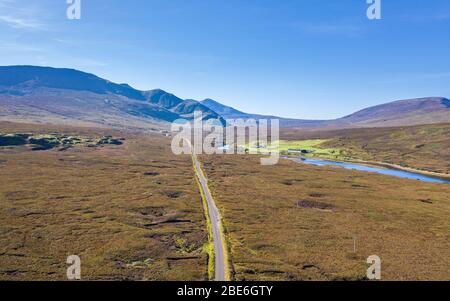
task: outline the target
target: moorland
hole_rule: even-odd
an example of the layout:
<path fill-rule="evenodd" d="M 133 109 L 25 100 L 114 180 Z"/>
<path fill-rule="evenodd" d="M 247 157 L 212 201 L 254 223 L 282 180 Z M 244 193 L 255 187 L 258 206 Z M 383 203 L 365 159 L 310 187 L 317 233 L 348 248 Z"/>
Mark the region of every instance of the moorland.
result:
<path fill-rule="evenodd" d="M 135 134 L 95 128 L 22 124 L 2 122 L 0 128 L 1 133 L 9 136 L 26 133 L 30 136 L 59 136 L 82 137 L 89 141 L 102 141 L 101 137 L 121 137 L 121 144 L 102 144 L 95 146 L 82 144 L 36 151 L 29 145 L 0 146 L 0 166 L 2 173 L 0 189 L 0 280 L 66 280 L 66 258 L 72 254 L 80 256 L 82 264 L 82 280 L 208 280 L 207 262 L 208 258 L 204 248 L 208 241 L 201 198 L 195 180 L 190 156 L 174 156 L 170 149 L 170 140 L 157 134 Z"/>
<path fill-rule="evenodd" d="M 260 166 L 257 156 L 247 155 L 203 155 L 201 159 L 211 190 L 222 215 L 235 280 L 366 280 L 366 258 L 371 255 L 378 255 L 382 260 L 382 280 L 449 280 L 450 252 L 450 222 L 448 218 L 450 211 L 450 187 L 446 184 L 435 184 L 334 167 L 321 167 L 296 163 L 289 160 L 282 160 L 276 166 Z"/>

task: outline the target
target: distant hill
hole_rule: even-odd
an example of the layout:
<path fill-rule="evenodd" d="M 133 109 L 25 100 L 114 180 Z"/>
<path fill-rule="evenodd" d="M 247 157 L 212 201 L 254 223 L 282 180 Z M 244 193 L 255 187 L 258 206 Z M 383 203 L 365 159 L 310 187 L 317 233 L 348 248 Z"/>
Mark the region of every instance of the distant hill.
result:
<path fill-rule="evenodd" d="M 352 124 L 356 124 L 362 126 L 396 126 L 413 125 L 437 123 L 450 122 L 450 100 L 442 97 L 430 97 L 428 98 L 421 98 L 405 100 L 400 100 L 364 109 L 345 117 L 339 119 L 339 121 Z"/>
<path fill-rule="evenodd" d="M 246 113 L 211 99 L 206 99 L 200 102 L 192 99 L 185 100 L 161 89 L 142 91 L 133 88 L 127 84 L 118 84 L 91 74 L 72 69 L 29 66 L 0 66 L 0 120 L 9 121 L 21 121 L 39 123 L 56 123 L 138 129 L 168 128 L 170 122 L 180 118 L 192 120 L 195 111 L 202 111 L 204 120 L 213 120 L 225 124 L 224 119 L 248 118 L 259 119 L 279 119 L 282 127 L 305 129 L 325 129 L 371 127 L 402 126 L 450 122 L 450 102 L 447 98 L 439 97 L 422 98 L 397 101 L 365 109 L 345 117 L 333 120 L 312 120 L 281 118 L 280 117 Z"/>
<path fill-rule="evenodd" d="M 130 128 L 168 127 L 168 123 L 180 118 L 192 120 L 194 111 L 202 111 L 205 120 L 215 119 L 223 123 L 219 115 L 207 107 L 197 102 L 183 100 L 162 90 L 140 91 L 126 84 L 117 84 L 88 73 L 76 70 L 29 66 L 9 66 L 0 68 L 0 118 L 4 120 L 17 121 L 23 120 L 36 122 L 69 123 Z"/>
<path fill-rule="evenodd" d="M 248 119 L 250 118 L 255 119 L 280 119 L 280 126 L 285 127 L 318 127 L 326 123 L 328 121 L 320 120 L 312 120 L 296 119 L 284 118 L 276 116 L 245 113 L 228 106 L 222 104 L 214 100 L 210 99 L 206 99 L 200 102 L 202 104 L 213 110 L 225 119 L 239 119 L 237 118 Z"/>
<path fill-rule="evenodd" d="M 450 100 L 442 97 L 430 97 L 396 101 L 368 108 L 362 110 L 342 118 L 331 120 L 313 120 L 291 119 L 246 113 L 240 111 L 210 99 L 208 99 L 200 102 L 225 118 L 229 118 L 233 119 L 238 118 L 276 118 L 280 119 L 280 124 L 285 127 L 291 127 L 311 129 L 320 128 L 343 128 L 366 127 L 403 126 L 450 122 Z"/>

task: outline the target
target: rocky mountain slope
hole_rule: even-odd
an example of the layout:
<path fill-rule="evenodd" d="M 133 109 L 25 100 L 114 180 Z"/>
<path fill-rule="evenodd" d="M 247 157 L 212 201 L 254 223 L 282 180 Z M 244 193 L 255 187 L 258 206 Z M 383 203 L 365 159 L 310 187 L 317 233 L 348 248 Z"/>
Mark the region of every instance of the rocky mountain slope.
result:
<path fill-rule="evenodd" d="M 167 128 L 170 122 L 179 119 L 192 120 L 194 111 L 201 111 L 205 120 L 222 120 L 219 115 L 204 105 L 190 100 L 184 100 L 162 90 L 140 91 L 125 84 L 117 84 L 91 74 L 71 69 L 63 69 L 29 66 L 9 66 L 0 68 L 0 120 L 50 123 L 65 123 L 85 125 L 100 125 L 109 127 L 143 129 L 154 128 Z"/>

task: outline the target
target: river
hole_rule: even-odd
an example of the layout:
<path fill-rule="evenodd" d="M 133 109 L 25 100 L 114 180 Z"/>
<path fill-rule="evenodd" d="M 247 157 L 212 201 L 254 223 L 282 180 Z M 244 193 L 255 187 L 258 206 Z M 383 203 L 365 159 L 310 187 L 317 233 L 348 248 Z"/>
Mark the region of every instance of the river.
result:
<path fill-rule="evenodd" d="M 370 172 L 377 173 L 385 175 L 398 177 L 403 178 L 423 181 L 425 182 L 450 184 L 450 181 L 421 174 L 400 170 L 382 167 L 378 167 L 368 166 L 362 164 L 343 162 L 322 159 L 300 158 L 288 158 L 294 161 L 306 164 L 314 165 L 319 166 L 337 166 L 349 169 Z"/>

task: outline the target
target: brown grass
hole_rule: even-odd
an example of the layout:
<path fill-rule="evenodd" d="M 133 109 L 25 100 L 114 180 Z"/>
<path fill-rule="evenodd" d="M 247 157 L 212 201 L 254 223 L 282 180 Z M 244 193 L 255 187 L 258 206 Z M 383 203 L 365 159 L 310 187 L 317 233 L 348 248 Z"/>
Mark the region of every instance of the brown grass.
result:
<path fill-rule="evenodd" d="M 236 280 L 350 280 L 365 279 L 367 266 L 366 261 L 367 257 L 374 254 L 380 256 L 382 263 L 382 280 L 450 280 L 450 197 L 450 187 L 445 184 L 434 184 L 332 167 L 319 167 L 282 160 L 277 166 L 261 166 L 256 156 L 221 155 L 201 157 L 210 186 L 223 216 L 231 251 Z"/>
<path fill-rule="evenodd" d="M 125 145 L 95 148 L 77 147 L 61 152 L 56 150 L 33 152 L 25 148 L 0 148 L 0 166 L 2 173 L 0 189 L 0 280 L 66 280 L 66 257 L 72 254 L 79 255 L 82 262 L 82 279 L 87 280 L 144 280 L 202 280 L 207 278 L 207 257 L 203 249 L 207 236 L 201 198 L 195 183 L 190 156 L 173 156 L 170 150 L 169 140 L 155 135 L 126 134 L 112 131 L 95 129 L 1 123 L 0 132 L 35 132 L 42 133 L 55 131 L 88 136 L 100 136 L 110 134 L 126 138 Z"/>

